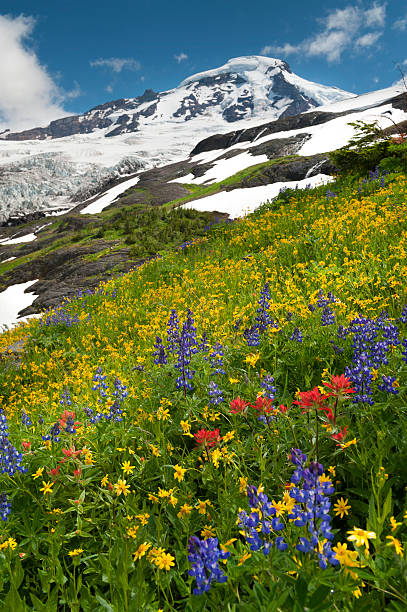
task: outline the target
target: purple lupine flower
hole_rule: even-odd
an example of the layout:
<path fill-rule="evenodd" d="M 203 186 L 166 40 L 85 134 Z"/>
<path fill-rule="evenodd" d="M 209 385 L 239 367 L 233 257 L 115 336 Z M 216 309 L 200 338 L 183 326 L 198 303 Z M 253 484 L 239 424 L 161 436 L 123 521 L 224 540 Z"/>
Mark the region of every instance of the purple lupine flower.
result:
<path fill-rule="evenodd" d="M 308 528 L 309 537 L 301 536 L 296 547 L 300 552 L 309 553 L 317 552 L 320 569 L 326 569 L 328 563 L 337 567 L 339 563 L 331 547 L 333 536 L 331 529 L 331 518 L 329 513 L 331 505 L 329 498 L 334 492 L 332 484 L 328 481 L 321 483 L 320 477 L 323 473 L 323 466 L 316 462 L 311 462 L 309 468 L 305 467 L 306 457 L 299 449 L 291 449 L 291 462 L 297 467 L 292 476 L 291 481 L 295 486 L 289 490 L 289 495 L 296 503 L 287 517 L 293 521 L 295 526 Z M 297 486 L 302 481 L 302 487 Z"/>
<path fill-rule="evenodd" d="M 303 335 L 299 328 L 297 327 L 296 327 L 293 332 L 291 336 L 290 335 L 289 340 L 295 341 L 301 343 L 303 340 Z"/>
<path fill-rule="evenodd" d="M 22 461 L 23 457 L 10 442 L 6 415 L 2 409 L 0 409 L 0 461 L 1 473 L 6 473 L 12 476 L 18 471 L 22 473 L 27 472 L 27 468 L 22 465 Z"/>
<path fill-rule="evenodd" d="M 330 308 L 326 306 L 323 310 L 323 313 L 321 317 L 321 322 L 322 326 L 325 326 L 330 325 L 335 323 L 335 317 L 334 313 Z"/>
<path fill-rule="evenodd" d="M 274 378 L 270 375 L 266 374 L 260 384 L 262 388 L 266 390 L 265 396 L 269 399 L 274 400 L 275 395 L 276 391 L 276 387 L 274 385 Z"/>
<path fill-rule="evenodd" d="M 209 590 L 213 582 L 223 583 L 227 581 L 227 576 L 219 566 L 219 561 L 227 559 L 231 554 L 219 549 L 217 538 L 209 538 L 202 540 L 195 536 L 191 536 L 188 542 L 188 561 L 192 564 L 192 568 L 188 572 L 189 575 L 195 578 L 197 586 L 193 590 L 193 594 L 201 594 Z"/>
<path fill-rule="evenodd" d="M 31 419 L 30 418 L 27 414 L 23 408 L 21 415 L 21 419 L 22 425 L 26 426 L 28 427 L 32 425 Z"/>
<path fill-rule="evenodd" d="M 218 374 L 225 374 L 225 370 L 223 368 L 223 362 L 224 350 L 222 345 L 219 341 L 213 345 L 210 351 L 209 356 L 210 364 L 212 371 L 211 376 Z"/>
<path fill-rule="evenodd" d="M 216 405 L 224 401 L 224 400 L 221 389 L 220 390 L 218 386 L 214 381 L 210 381 L 209 386 L 209 395 L 210 397 L 209 402 Z"/>
<path fill-rule="evenodd" d="M 248 346 L 251 347 L 258 346 L 260 343 L 259 330 L 257 325 L 255 325 L 251 327 L 244 330 L 243 335 L 243 336 L 247 342 Z"/>
<path fill-rule="evenodd" d="M 259 306 L 257 309 L 257 315 L 255 319 L 256 320 L 259 331 L 265 331 L 270 324 L 270 317 L 268 311 L 270 307 L 269 302 L 271 296 L 269 290 L 269 284 L 270 283 L 266 282 L 261 292 L 260 298 L 258 301 Z"/>
<path fill-rule="evenodd" d="M 167 341 L 168 349 L 171 353 L 175 353 L 177 347 L 179 343 L 180 332 L 179 329 L 179 322 L 176 311 L 176 310 L 172 308 L 169 320 L 167 324 Z"/>
<path fill-rule="evenodd" d="M 153 353 L 154 358 L 155 356 L 154 363 L 161 366 L 162 365 L 166 365 L 167 363 L 167 357 L 163 343 L 162 339 L 158 336 L 156 336 L 156 341 L 154 345 L 155 350 Z"/>
<path fill-rule="evenodd" d="M 10 514 L 11 510 L 11 503 L 8 502 L 6 492 L 5 494 L 4 492 L 0 494 L 0 515 L 3 521 L 7 521 L 8 515 Z"/>
<path fill-rule="evenodd" d="M 385 392 L 393 394 L 397 394 L 400 392 L 394 387 L 394 383 L 396 382 L 396 377 L 382 375 L 383 384 L 378 385 L 378 389 L 379 389 Z"/>
<path fill-rule="evenodd" d="M 92 388 L 93 391 L 98 391 L 99 395 L 98 402 L 103 402 L 107 397 L 106 389 L 108 389 L 108 385 L 105 381 L 106 377 L 103 373 L 102 369 L 99 365 L 92 380 L 96 383 Z"/>

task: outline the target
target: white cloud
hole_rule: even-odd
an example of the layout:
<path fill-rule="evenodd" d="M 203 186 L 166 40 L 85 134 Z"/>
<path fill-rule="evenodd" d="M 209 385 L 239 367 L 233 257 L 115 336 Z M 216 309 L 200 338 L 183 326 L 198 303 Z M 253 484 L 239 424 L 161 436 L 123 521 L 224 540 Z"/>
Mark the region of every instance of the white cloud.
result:
<path fill-rule="evenodd" d="M 75 80 L 74 83 L 74 88 L 70 91 L 66 92 L 65 96 L 69 99 L 74 99 L 81 96 L 82 94 L 79 83 Z"/>
<path fill-rule="evenodd" d="M 282 56 L 296 53 L 300 51 L 301 46 L 299 45 L 296 46 L 289 43 L 285 43 L 284 45 L 280 46 L 275 46 L 267 45 L 259 52 L 263 55 L 270 55 L 271 53 L 275 53 Z"/>
<path fill-rule="evenodd" d="M 109 93 L 112 93 L 113 91 L 113 86 L 110 84 L 109 84 L 105 87 L 105 91 Z"/>
<path fill-rule="evenodd" d="M 339 62 L 344 51 L 351 50 L 361 51 L 375 44 L 382 34 L 385 25 L 386 11 L 386 3 L 381 4 L 375 3 L 369 8 L 364 9 L 360 6 L 349 6 L 342 9 L 336 9 L 332 11 L 324 18 L 318 20 L 322 27 L 314 36 L 305 39 L 296 45 L 289 43 L 282 45 L 267 45 L 262 49 L 261 54 L 269 55 L 273 53 L 283 57 L 292 54 L 302 54 L 309 57 L 324 57 L 330 62 Z M 373 28 L 375 31 L 365 31 Z"/>
<path fill-rule="evenodd" d="M 366 48 L 371 46 L 376 43 L 382 34 L 382 32 L 372 32 L 363 35 L 356 40 L 356 46 Z"/>
<path fill-rule="evenodd" d="M 379 76 L 378 78 L 377 76 L 373 78 L 374 83 L 377 84 L 379 81 Z"/>
<path fill-rule="evenodd" d="M 119 74 L 122 70 L 130 70 L 135 71 L 141 69 L 141 64 L 136 60 L 132 58 L 98 58 L 100 59 L 90 61 L 90 67 L 105 67 L 110 69 Z"/>
<path fill-rule="evenodd" d="M 393 23 L 392 28 L 397 30 L 404 31 L 406 30 L 407 26 L 407 17 L 403 18 L 400 18 Z"/>
<path fill-rule="evenodd" d="M 27 43 L 35 25 L 35 20 L 31 17 L 21 15 L 17 17 L 6 15 L 0 15 L 0 82 L 1 86 L 0 105 L 0 130 L 9 129 L 14 131 L 46 125 L 52 120 L 69 115 L 62 106 L 65 98 L 69 96 L 56 85 L 45 66 L 41 65 L 38 58 Z"/>
<path fill-rule="evenodd" d="M 179 63 L 184 60 L 188 59 L 188 55 L 182 52 L 178 55 L 174 55 L 174 57 L 177 61 L 177 63 Z"/>

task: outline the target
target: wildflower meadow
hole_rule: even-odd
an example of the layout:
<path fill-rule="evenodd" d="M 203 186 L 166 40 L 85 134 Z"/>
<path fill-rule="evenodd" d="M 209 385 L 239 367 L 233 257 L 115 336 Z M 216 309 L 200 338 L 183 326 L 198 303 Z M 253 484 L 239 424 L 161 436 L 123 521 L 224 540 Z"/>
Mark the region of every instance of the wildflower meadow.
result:
<path fill-rule="evenodd" d="M 0 335 L 0 349 L 22 339 L 25 348 L 19 360 L 5 357 L 0 364 L 0 609 L 20 611 L 250 611 L 403 611 L 407 609 L 407 417 L 407 257 L 407 178 L 403 172 L 365 176 L 343 175 L 328 187 L 287 191 L 246 218 L 210 227 L 206 235 L 174 249 L 28 323 Z"/>

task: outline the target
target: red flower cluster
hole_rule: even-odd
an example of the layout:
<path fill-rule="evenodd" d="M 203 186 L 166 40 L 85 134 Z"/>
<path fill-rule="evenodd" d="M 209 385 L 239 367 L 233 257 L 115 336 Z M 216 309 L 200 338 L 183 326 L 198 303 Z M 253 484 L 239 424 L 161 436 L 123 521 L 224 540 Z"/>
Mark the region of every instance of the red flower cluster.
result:
<path fill-rule="evenodd" d="M 311 391 L 299 392 L 300 400 L 298 401 L 294 401 L 293 404 L 299 405 L 302 410 L 303 414 L 312 408 L 315 408 L 321 411 L 327 409 L 327 406 L 325 405 L 325 401 L 330 395 L 321 395 L 318 387 L 314 387 Z"/>
<path fill-rule="evenodd" d="M 60 473 L 60 469 L 61 465 L 70 460 L 70 459 L 77 460 L 82 453 L 86 454 L 87 450 L 86 448 L 84 449 L 76 450 L 75 446 L 68 449 L 62 449 L 62 452 L 65 456 L 58 462 L 57 467 L 48 471 L 48 474 L 53 477 L 54 480 Z M 81 473 L 81 469 L 79 467 L 78 469 L 74 469 L 73 473 L 76 478 L 80 478 Z"/>
<path fill-rule="evenodd" d="M 195 433 L 194 436 L 198 444 L 198 445 L 202 445 L 206 448 L 207 447 L 211 447 L 222 440 L 222 438 L 219 433 L 219 429 L 211 430 L 206 430 L 202 429 Z"/>
<path fill-rule="evenodd" d="M 247 407 L 249 406 L 249 402 L 247 402 L 242 399 L 238 396 L 237 398 L 231 401 L 230 406 L 230 412 L 234 414 L 245 414 L 247 411 Z"/>
<path fill-rule="evenodd" d="M 345 399 L 349 399 L 350 395 L 356 391 L 351 385 L 351 381 L 344 375 L 339 376 L 331 376 L 331 380 L 330 383 L 325 383 L 325 387 L 328 387 L 331 391 L 328 396 L 336 397 L 340 401 Z"/>
<path fill-rule="evenodd" d="M 59 422 L 61 430 L 66 430 L 67 420 L 70 416 L 73 420 L 75 419 L 75 412 L 65 410 L 61 415 Z M 82 423 L 74 421 L 74 425 L 75 428 L 80 427 Z"/>
<path fill-rule="evenodd" d="M 262 396 L 258 396 L 255 404 L 252 404 L 252 407 L 260 412 L 264 414 L 269 414 L 275 410 L 273 406 L 273 400 L 270 399 Z"/>
<path fill-rule="evenodd" d="M 347 435 L 347 426 L 346 426 L 342 429 L 340 429 L 338 433 L 332 435 L 331 438 L 338 441 L 338 442 L 342 442 Z"/>

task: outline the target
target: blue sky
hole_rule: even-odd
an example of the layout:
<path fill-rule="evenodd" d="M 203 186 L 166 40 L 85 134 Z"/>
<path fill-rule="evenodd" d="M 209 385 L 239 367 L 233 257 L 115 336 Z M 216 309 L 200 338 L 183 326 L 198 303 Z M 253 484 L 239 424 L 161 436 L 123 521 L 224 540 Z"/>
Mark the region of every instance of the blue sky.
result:
<path fill-rule="evenodd" d="M 318 0 L 279 2 L 259 0 L 208 0 L 203 1 L 189 0 L 139 0 L 116 2 L 101 0 L 39 0 L 1 0 L 0 9 L 0 128 L 19 128 L 45 124 L 56 117 L 83 112 L 108 100 L 139 95 L 147 88 L 162 91 L 174 87 L 188 75 L 222 65 L 232 57 L 247 55 L 266 55 L 287 60 L 294 72 L 307 79 L 359 93 L 389 86 L 400 77 L 394 65 L 398 64 L 407 68 L 407 2 L 402 0 L 344 2 L 327 0 L 323 3 Z"/>

